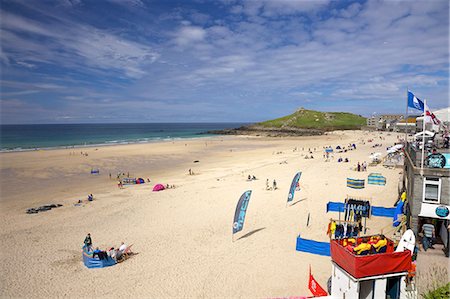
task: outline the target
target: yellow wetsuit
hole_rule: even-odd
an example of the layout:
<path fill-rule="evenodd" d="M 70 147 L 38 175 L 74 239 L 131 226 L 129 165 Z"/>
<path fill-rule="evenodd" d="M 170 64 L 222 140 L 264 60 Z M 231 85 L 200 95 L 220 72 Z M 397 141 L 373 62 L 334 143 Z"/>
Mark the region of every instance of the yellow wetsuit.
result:
<path fill-rule="evenodd" d="M 387 241 L 386 239 L 382 240 L 384 239 L 380 239 L 377 243 L 373 245 L 377 252 L 378 252 L 380 248 L 387 245 Z"/>
<path fill-rule="evenodd" d="M 363 243 L 359 244 L 356 248 L 355 246 L 354 250 L 358 255 L 362 253 L 364 251 L 369 251 L 371 249 L 371 245 L 367 243 Z"/>

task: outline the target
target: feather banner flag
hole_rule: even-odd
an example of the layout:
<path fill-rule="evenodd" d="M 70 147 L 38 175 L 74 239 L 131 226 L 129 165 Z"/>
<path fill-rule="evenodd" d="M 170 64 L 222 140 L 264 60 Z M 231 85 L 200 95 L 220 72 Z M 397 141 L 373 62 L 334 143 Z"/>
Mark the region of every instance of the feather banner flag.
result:
<path fill-rule="evenodd" d="M 309 272 L 309 280 L 308 287 L 314 297 L 317 297 L 328 296 L 328 294 L 320 285 L 315 279 L 312 274 L 311 271 L 311 267 L 310 265 Z"/>
<path fill-rule="evenodd" d="M 243 193 L 240 198 L 237 204 L 234 217 L 233 226 L 233 234 L 237 233 L 243 229 L 246 213 L 246 212 L 250 198 L 252 192 L 253 191 L 249 190 Z"/>
<path fill-rule="evenodd" d="M 294 198 L 294 194 L 297 188 L 298 183 L 301 176 L 302 172 L 298 172 L 294 177 L 292 181 L 288 196 L 288 198 L 287 202 L 291 202 Z"/>

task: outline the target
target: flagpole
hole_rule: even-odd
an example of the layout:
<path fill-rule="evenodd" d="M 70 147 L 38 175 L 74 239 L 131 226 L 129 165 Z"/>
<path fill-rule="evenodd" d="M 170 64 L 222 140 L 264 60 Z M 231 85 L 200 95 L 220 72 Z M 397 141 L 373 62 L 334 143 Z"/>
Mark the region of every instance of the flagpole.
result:
<path fill-rule="evenodd" d="M 423 122 L 423 130 L 422 139 L 423 137 L 422 144 L 422 149 L 421 164 L 421 168 L 420 173 L 422 177 L 423 175 L 423 168 L 424 160 L 425 142 L 425 128 L 426 120 L 425 122 L 426 116 L 427 102 L 425 98 L 424 100 L 424 105 Z"/>
<path fill-rule="evenodd" d="M 407 146 L 407 140 L 409 131 L 408 116 L 408 101 L 409 93 L 408 95 L 409 89 L 407 85 L 406 90 L 406 106 L 405 117 L 406 115 L 405 122 L 405 149 Z"/>

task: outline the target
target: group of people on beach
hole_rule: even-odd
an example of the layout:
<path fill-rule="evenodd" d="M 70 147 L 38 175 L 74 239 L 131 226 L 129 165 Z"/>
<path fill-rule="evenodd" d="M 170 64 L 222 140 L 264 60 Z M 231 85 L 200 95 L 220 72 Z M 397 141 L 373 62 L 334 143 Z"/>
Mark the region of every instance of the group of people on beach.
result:
<path fill-rule="evenodd" d="M 363 237 L 360 244 L 356 244 L 356 239 L 352 238 L 346 239 L 343 240 L 343 246 L 349 250 L 357 255 L 364 255 L 382 253 L 386 252 L 387 246 L 387 240 L 385 236 L 381 234 L 380 236 Z"/>
<path fill-rule="evenodd" d="M 266 190 L 276 190 L 277 188 L 277 183 L 275 179 L 273 180 L 272 187 L 269 186 L 269 179 L 266 179 Z"/>
<path fill-rule="evenodd" d="M 358 162 L 357 165 L 356 170 L 359 172 L 363 172 L 367 171 L 367 164 L 365 160 L 363 163 Z"/>
<path fill-rule="evenodd" d="M 251 175 L 249 174 L 247 178 L 247 181 L 257 180 L 256 176 L 255 175 Z"/>
<path fill-rule="evenodd" d="M 93 201 L 94 199 L 94 197 L 92 193 L 90 194 L 88 194 L 87 199 L 89 201 Z M 79 206 L 80 205 L 83 203 L 82 199 L 79 199 L 75 205 Z"/>
<path fill-rule="evenodd" d="M 125 254 L 132 254 L 131 248 L 132 247 L 127 245 L 122 241 L 120 246 L 116 248 L 112 247 L 106 250 L 101 250 L 97 246 L 93 251 L 92 248 L 92 239 L 90 233 L 88 233 L 84 241 L 84 247 L 88 252 L 92 252 L 92 256 L 93 258 L 97 257 L 101 260 L 110 258 L 116 261 L 116 262 L 121 261 L 124 257 Z"/>

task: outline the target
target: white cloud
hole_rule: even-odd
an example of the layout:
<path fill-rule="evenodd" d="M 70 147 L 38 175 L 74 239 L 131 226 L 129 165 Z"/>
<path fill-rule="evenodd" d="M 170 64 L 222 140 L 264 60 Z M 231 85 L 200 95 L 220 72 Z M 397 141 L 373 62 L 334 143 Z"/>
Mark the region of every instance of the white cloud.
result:
<path fill-rule="evenodd" d="M 202 28 L 197 26 L 182 26 L 176 34 L 175 39 L 176 43 L 180 46 L 185 46 L 198 42 L 203 41 L 206 35 L 206 31 Z"/>
<path fill-rule="evenodd" d="M 147 66 L 154 63 L 161 55 L 153 50 L 150 46 L 131 41 L 115 35 L 106 31 L 97 29 L 87 25 L 74 24 L 68 21 L 56 24 L 46 24 L 33 21 L 8 13 L 2 12 L 2 26 L 1 30 L 2 50 L 2 60 L 14 60 L 18 64 L 26 66 L 23 61 L 27 61 L 27 66 L 43 63 L 69 67 L 82 66 L 87 69 L 116 70 L 131 78 L 139 78 L 145 75 Z M 23 33 L 34 35 L 34 38 L 27 38 Z M 47 39 L 44 44 L 38 36 L 42 36 Z"/>

